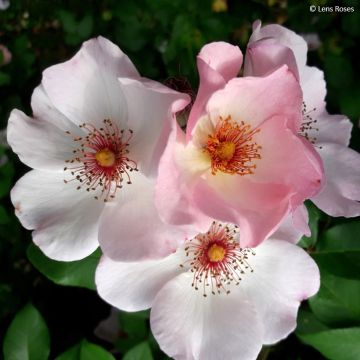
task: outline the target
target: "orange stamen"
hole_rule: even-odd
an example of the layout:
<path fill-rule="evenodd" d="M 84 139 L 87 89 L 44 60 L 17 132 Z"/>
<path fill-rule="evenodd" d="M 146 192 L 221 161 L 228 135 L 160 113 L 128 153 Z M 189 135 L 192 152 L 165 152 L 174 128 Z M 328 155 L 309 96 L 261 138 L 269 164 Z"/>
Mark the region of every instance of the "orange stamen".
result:
<path fill-rule="evenodd" d="M 224 119 L 220 116 L 220 120 L 216 126 L 214 134 L 208 136 L 208 139 L 204 150 L 210 155 L 211 159 L 212 174 L 215 175 L 217 171 L 220 171 L 229 174 L 238 174 L 242 176 L 255 173 L 252 171 L 256 168 L 256 164 L 251 163 L 256 159 L 262 159 L 258 151 L 262 148 L 253 140 L 253 136 L 261 130 L 259 128 L 251 131 L 251 126 L 242 121 L 240 124 L 232 121 L 231 116 Z"/>

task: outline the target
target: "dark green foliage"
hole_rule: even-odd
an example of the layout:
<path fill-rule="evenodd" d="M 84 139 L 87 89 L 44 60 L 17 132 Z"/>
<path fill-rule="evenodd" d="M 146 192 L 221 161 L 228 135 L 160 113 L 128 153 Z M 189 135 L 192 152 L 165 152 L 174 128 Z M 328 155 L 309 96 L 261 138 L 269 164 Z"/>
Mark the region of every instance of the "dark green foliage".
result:
<path fill-rule="evenodd" d="M 83 41 L 91 37 L 102 35 L 117 43 L 136 65 L 143 76 L 163 81 L 173 76 L 187 77 L 196 93 L 198 82 L 196 66 L 196 54 L 205 43 L 216 40 L 224 40 L 238 45 L 244 50 L 251 31 L 251 23 L 260 17 L 265 23 L 281 23 L 299 33 L 317 33 L 321 40 L 321 47 L 309 53 L 309 63 L 324 69 L 328 90 L 328 110 L 332 113 L 345 113 L 355 124 L 351 146 L 360 151 L 360 138 L 358 126 L 360 116 L 359 59 L 356 51 L 360 38 L 360 8 L 357 0 L 343 0 L 344 6 L 355 6 L 355 12 L 350 14 L 334 13 L 329 14 L 309 13 L 310 4 L 329 6 L 339 5 L 334 1 L 228 0 L 228 11 L 216 12 L 212 9 L 213 0 L 137 0 L 133 1 L 105 0 L 10 0 L 11 6 L 5 11 L 0 11 L 0 43 L 6 46 L 12 54 L 11 63 L 0 67 L 0 130 L 5 128 L 10 111 L 15 107 L 31 114 L 30 101 L 32 90 L 41 80 L 41 72 L 48 66 L 68 59 L 76 52 Z M 92 335 L 96 324 L 106 316 L 106 307 L 91 291 L 61 286 L 66 285 L 94 288 L 93 277 L 99 251 L 82 261 L 65 264 L 47 259 L 31 242 L 30 232 L 23 229 L 14 215 L 9 196 L 10 187 L 27 170 L 5 144 L 0 133 L 0 339 L 4 339 L 2 360 L 40 360 L 44 359 L 71 360 L 114 359 L 112 355 L 101 347 L 110 349 L 116 358 L 130 360 L 168 359 L 161 352 L 149 330 L 149 311 L 131 314 L 119 312 L 117 340 L 112 345 Z M 322 281 L 320 292 L 301 308 L 296 334 L 273 347 L 264 349 L 260 359 L 312 359 L 357 360 L 360 354 L 360 220 L 333 219 L 322 213 L 309 203 L 311 237 L 302 239 L 301 244 L 316 260 L 321 269 Z M 31 305 L 23 306 L 31 301 L 38 310 Z M 0 51 L 0 64 L 4 58 Z"/>

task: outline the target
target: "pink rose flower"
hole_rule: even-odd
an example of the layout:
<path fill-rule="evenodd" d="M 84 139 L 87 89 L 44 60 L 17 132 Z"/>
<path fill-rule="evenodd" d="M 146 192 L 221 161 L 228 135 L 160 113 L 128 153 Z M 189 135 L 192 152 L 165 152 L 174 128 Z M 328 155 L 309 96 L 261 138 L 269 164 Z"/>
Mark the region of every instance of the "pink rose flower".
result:
<path fill-rule="evenodd" d="M 236 226 L 209 221 L 206 233 L 199 232 L 192 238 L 179 238 L 176 234 L 168 238 L 174 246 L 174 252 L 163 259 L 132 262 L 115 261 L 106 256 L 102 257 L 96 272 L 96 283 L 98 292 L 105 301 L 122 310 L 129 311 L 137 311 L 152 308 L 150 319 L 152 331 L 162 350 L 174 359 L 230 359 L 255 360 L 263 345 L 270 345 L 286 337 L 295 329 L 297 313 L 301 301 L 315 294 L 319 288 L 319 271 L 314 261 L 304 250 L 288 242 L 272 238 L 265 241 L 253 250 L 242 246 L 242 239 Z M 149 241 L 161 234 L 162 228 L 148 233 Z M 159 221 L 154 213 L 153 218 L 155 222 Z"/>
<path fill-rule="evenodd" d="M 325 185 L 318 194 L 314 194 L 311 199 L 318 207 L 331 216 L 339 216 L 352 217 L 360 215 L 360 154 L 348 147 L 351 134 L 352 124 L 345 115 L 330 115 L 326 110 L 325 96 L 327 91 L 323 72 L 315 67 L 306 66 L 307 56 L 307 45 L 304 39 L 290 30 L 278 25 L 268 25 L 261 28 L 261 21 L 256 21 L 253 26 L 253 33 L 249 41 L 246 55 L 244 75 L 249 76 L 263 76 L 274 71 L 286 63 L 298 77 L 303 93 L 303 118 L 299 134 L 308 139 L 321 158 L 324 165 L 325 177 Z"/>
<path fill-rule="evenodd" d="M 106 207 L 125 209 L 125 214 L 131 212 L 132 219 L 137 216 L 134 204 L 143 210 L 144 201 L 142 193 L 144 188 L 149 191 L 154 188 L 159 158 L 165 146 L 175 112 L 184 108 L 189 101 L 188 96 L 174 91 L 158 83 L 142 78 L 126 55 L 115 45 L 105 38 L 100 37 L 85 42 L 79 52 L 69 61 L 50 67 L 44 71 L 41 85 L 35 89 L 32 98 L 33 117 L 29 117 L 19 110 L 13 110 L 10 116 L 7 133 L 9 144 L 24 163 L 34 169 L 20 179 L 11 192 L 11 198 L 21 223 L 28 229 L 34 229 L 33 240 L 47 256 L 56 260 L 71 261 L 86 257 L 98 247 L 98 232 L 100 221 L 107 221 L 101 216 Z M 128 227 L 127 217 L 114 219 L 122 228 L 125 235 Z M 141 252 L 146 255 L 146 246 Z"/>
<path fill-rule="evenodd" d="M 156 195 L 156 200 L 162 219 L 170 223 L 183 224 L 194 222 L 202 227 L 203 221 L 203 214 L 222 221 L 239 224 L 245 246 L 255 246 L 276 230 L 281 222 L 290 212 L 294 212 L 294 223 L 303 223 L 303 211 L 299 207 L 305 199 L 315 196 L 322 188 L 323 170 L 320 158 L 309 141 L 299 134 L 302 123 L 302 93 L 298 82 L 290 67 L 285 65 L 265 76 L 236 78 L 242 63 L 242 55 L 238 47 L 221 42 L 205 45 L 198 56 L 198 66 L 200 77 L 200 85 L 196 100 L 189 117 L 186 134 L 178 127 L 174 127 L 168 144 L 160 163 Z M 173 196 L 169 202 L 169 192 Z"/>

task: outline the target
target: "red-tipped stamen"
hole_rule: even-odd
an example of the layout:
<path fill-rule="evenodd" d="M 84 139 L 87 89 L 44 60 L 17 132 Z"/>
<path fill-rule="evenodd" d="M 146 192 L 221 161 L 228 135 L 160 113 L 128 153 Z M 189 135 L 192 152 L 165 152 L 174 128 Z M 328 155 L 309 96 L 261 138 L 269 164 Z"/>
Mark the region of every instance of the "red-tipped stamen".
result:
<path fill-rule="evenodd" d="M 74 157 L 65 161 L 67 165 L 63 171 L 70 171 L 73 178 L 69 180 L 64 180 L 65 184 L 74 181 L 79 181 L 78 190 L 85 188 L 87 192 L 94 191 L 101 191 L 94 196 L 95 199 L 103 199 L 105 202 L 115 197 L 117 189 L 122 188 L 124 179 L 129 184 L 131 184 L 130 172 L 134 171 L 138 171 L 136 162 L 127 157 L 129 152 L 128 147 L 133 134 L 133 130 L 119 130 L 117 126 L 113 124 L 110 119 L 105 119 L 103 127 L 98 129 L 92 125 L 84 123 L 78 126 L 88 134 L 83 137 L 73 137 L 73 139 L 79 146 L 73 151 Z M 72 135 L 68 130 L 65 134 Z"/>
<path fill-rule="evenodd" d="M 188 267 L 193 274 L 192 286 L 197 290 L 202 287 L 204 297 L 207 297 L 207 289 L 210 289 L 211 294 L 230 293 L 229 284 L 239 285 L 240 281 L 247 270 L 254 272 L 248 261 L 249 255 L 255 255 L 254 250 L 246 248 L 241 249 L 238 239 L 238 230 L 237 226 L 229 225 L 224 225 L 214 221 L 209 230 L 205 233 L 200 234 L 191 240 L 187 240 L 185 247 L 186 256 L 191 258 L 179 266 L 184 267 Z"/>

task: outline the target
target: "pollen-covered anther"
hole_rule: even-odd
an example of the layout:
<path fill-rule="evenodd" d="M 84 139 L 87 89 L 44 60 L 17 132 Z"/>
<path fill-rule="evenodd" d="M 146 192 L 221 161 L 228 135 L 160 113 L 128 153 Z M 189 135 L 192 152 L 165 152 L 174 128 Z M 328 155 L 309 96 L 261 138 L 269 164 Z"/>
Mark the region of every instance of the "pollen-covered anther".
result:
<path fill-rule="evenodd" d="M 117 126 L 109 119 L 105 119 L 101 128 L 97 128 L 90 124 L 85 123 L 78 126 L 85 132 L 84 137 L 73 137 L 73 141 L 77 144 L 77 148 L 73 151 L 74 157 L 66 161 L 67 166 L 64 167 L 64 171 L 69 171 L 73 177 L 69 180 L 64 180 L 65 184 L 76 180 L 80 183 L 77 187 L 78 191 L 83 188 L 88 192 L 95 191 L 94 199 L 102 199 L 106 202 L 115 197 L 116 191 L 121 188 L 124 181 L 131 185 L 130 173 L 134 171 L 138 171 L 136 162 L 127 157 L 129 152 L 128 147 L 133 134 L 133 130 L 119 130 Z M 66 131 L 66 135 L 73 136 L 70 132 Z"/>
<path fill-rule="evenodd" d="M 261 147 L 254 141 L 253 136 L 259 132 L 259 128 L 252 130 L 250 125 L 243 122 L 238 123 L 232 120 L 231 115 L 224 119 L 221 117 L 215 128 L 214 134 L 209 134 L 204 150 L 211 157 L 211 162 L 212 174 L 215 175 L 219 171 L 230 174 L 235 174 L 244 175 L 253 174 L 257 165 L 252 162 L 257 159 L 261 159 L 260 151 Z"/>
<path fill-rule="evenodd" d="M 184 263 L 180 265 L 183 268 L 188 267 L 193 274 L 192 286 L 197 290 L 202 289 L 204 297 L 207 297 L 208 290 L 213 294 L 230 293 L 231 284 L 238 285 L 246 271 L 253 271 L 248 261 L 250 255 L 255 255 L 254 251 L 248 248 L 244 249 L 241 248 L 238 240 L 239 236 L 237 227 L 233 225 L 224 225 L 214 221 L 207 232 L 198 235 L 194 238 L 186 241 L 185 250 L 186 255 L 189 259 Z"/>
<path fill-rule="evenodd" d="M 315 145 L 317 140 L 318 139 L 314 136 L 310 136 L 310 131 L 319 131 L 319 129 L 316 125 L 318 120 L 314 118 L 312 114 L 318 109 L 315 106 L 313 109 L 309 110 L 308 109 L 305 102 L 303 102 L 302 105 L 302 122 L 300 128 L 300 132 L 299 130 L 300 135 L 304 137 L 313 144 Z"/>

